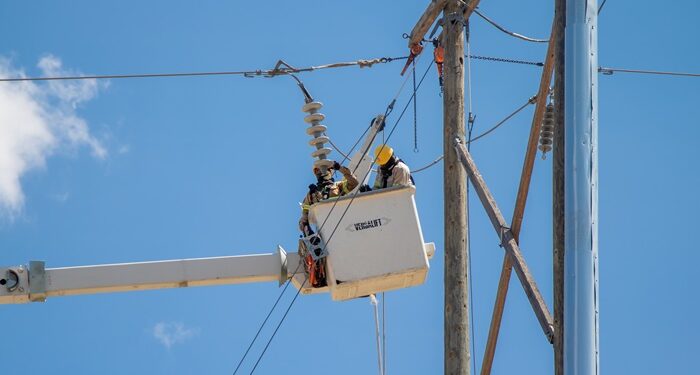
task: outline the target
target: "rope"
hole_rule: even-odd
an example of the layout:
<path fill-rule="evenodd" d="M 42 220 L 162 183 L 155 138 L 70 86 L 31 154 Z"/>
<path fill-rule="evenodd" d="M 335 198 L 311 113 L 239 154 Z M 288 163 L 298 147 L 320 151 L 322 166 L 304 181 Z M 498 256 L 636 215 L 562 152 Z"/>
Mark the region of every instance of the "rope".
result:
<path fill-rule="evenodd" d="M 521 34 L 510 31 L 505 28 L 489 18 L 477 10 L 475 8 L 474 12 L 480 17 L 504 33 L 516 38 L 526 41 L 530 42 L 541 43 L 548 43 L 550 39 L 537 39 L 528 37 Z"/>
<path fill-rule="evenodd" d="M 378 367 L 379 371 L 379 375 L 384 375 L 384 370 L 382 358 L 381 340 L 379 319 L 378 302 L 374 293 L 369 296 L 370 302 L 373 307 L 374 312 L 375 328 L 376 337 L 377 355 Z"/>
<path fill-rule="evenodd" d="M 414 146 L 413 150 L 415 154 L 418 152 L 417 127 L 418 129 L 417 118 L 417 100 L 413 100 L 413 110 L 414 132 Z M 416 95 L 416 80 L 415 59 L 413 63 L 412 75 L 412 79 L 414 96 Z"/>

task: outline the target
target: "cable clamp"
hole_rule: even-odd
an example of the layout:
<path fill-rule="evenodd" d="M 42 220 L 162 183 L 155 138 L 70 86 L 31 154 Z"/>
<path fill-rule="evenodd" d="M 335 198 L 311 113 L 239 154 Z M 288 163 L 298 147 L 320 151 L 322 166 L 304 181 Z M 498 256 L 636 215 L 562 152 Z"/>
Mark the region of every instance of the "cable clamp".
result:
<path fill-rule="evenodd" d="M 611 69 L 603 67 L 599 67 L 598 70 L 598 72 L 603 74 L 606 75 L 613 75 L 614 71 Z"/>
<path fill-rule="evenodd" d="M 504 237 L 506 237 L 506 233 L 511 230 L 511 228 L 503 225 L 501 225 L 499 231 L 499 247 L 503 248 L 504 246 Z"/>
<path fill-rule="evenodd" d="M 364 60 L 358 60 L 357 63 L 358 64 L 360 68 L 370 67 L 371 68 L 374 64 L 386 62 L 387 61 L 382 61 L 382 58 L 378 59 Z"/>

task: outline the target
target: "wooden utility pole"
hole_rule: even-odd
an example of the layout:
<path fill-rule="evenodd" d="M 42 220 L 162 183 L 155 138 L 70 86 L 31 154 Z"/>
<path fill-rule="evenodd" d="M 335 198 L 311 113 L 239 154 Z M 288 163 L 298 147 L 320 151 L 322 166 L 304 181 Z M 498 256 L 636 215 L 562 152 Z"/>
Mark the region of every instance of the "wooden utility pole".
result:
<path fill-rule="evenodd" d="M 565 207 L 564 203 L 565 195 L 565 177 L 564 173 L 565 137 L 564 131 L 565 127 L 565 89 L 564 85 L 566 6 L 566 0 L 555 0 L 554 32 L 552 36 L 555 40 L 554 96 L 554 116 L 553 167 L 553 304 L 554 336 L 553 340 L 554 354 L 554 375 L 564 375 L 564 370 L 564 281 Z"/>
<path fill-rule="evenodd" d="M 466 218 L 467 206 L 466 175 L 454 150 L 454 139 L 465 139 L 464 79 L 464 25 L 481 0 L 472 0 L 465 2 L 461 0 L 432 0 L 412 30 L 408 45 L 413 57 L 423 49 L 420 45 L 427 31 L 442 11 L 444 16 L 442 22 L 443 30 L 439 38 L 445 50 L 444 59 L 443 115 L 444 121 L 444 212 L 445 239 L 444 292 L 444 374 L 470 374 L 470 356 L 467 277 L 468 263 L 467 222 Z"/>
<path fill-rule="evenodd" d="M 466 212 L 467 208 L 466 191 L 466 175 L 454 150 L 454 139 L 465 140 L 464 55 L 464 20 L 461 7 L 462 2 L 458 0 L 449 0 L 444 8 L 443 29 L 443 44 L 445 49 L 444 68 L 443 116 L 444 120 L 444 233 L 445 240 L 444 300 L 444 374 L 470 374 L 470 355 L 468 315 L 468 292 L 467 277 L 468 261 Z"/>

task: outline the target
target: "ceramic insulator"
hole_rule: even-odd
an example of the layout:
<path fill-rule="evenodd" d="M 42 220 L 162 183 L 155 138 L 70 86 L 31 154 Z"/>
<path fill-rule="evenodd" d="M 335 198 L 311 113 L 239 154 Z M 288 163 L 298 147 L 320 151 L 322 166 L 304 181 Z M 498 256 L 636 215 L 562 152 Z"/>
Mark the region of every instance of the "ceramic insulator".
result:
<path fill-rule="evenodd" d="M 306 133 L 312 137 L 308 144 L 315 148 L 311 155 L 315 159 L 314 166 L 320 168 L 323 173 L 328 168 L 334 163 L 326 158 L 330 154 L 333 150 L 324 146 L 329 141 L 328 137 L 324 135 L 327 127 L 321 123 L 325 118 L 324 114 L 317 112 L 322 108 L 323 104 L 320 102 L 311 102 L 306 104 L 302 107 L 302 111 L 308 113 L 304 120 L 310 126 L 306 129 Z"/>
<path fill-rule="evenodd" d="M 547 152 L 552 150 L 554 131 L 554 108 L 552 103 L 547 105 L 542 124 L 540 134 L 539 144 L 538 148 L 542 151 L 542 158 L 544 159 Z"/>

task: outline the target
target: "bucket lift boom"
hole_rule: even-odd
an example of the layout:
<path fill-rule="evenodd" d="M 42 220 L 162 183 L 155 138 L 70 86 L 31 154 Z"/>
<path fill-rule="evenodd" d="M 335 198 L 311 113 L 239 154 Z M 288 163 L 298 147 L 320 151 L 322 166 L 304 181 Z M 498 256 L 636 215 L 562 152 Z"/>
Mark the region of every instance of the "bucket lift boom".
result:
<path fill-rule="evenodd" d="M 266 254 L 189 259 L 55 268 L 46 268 L 43 261 L 31 261 L 28 266 L 23 265 L 4 268 L 0 267 L 0 304 L 17 304 L 31 302 L 42 302 L 48 297 L 157 289 L 278 281 L 281 285 L 296 272 L 304 272 L 303 267 L 298 267 L 300 259 L 297 253 L 288 254 L 279 246 L 277 252 Z"/>
<path fill-rule="evenodd" d="M 364 184 L 368 184 L 369 175 L 369 171 L 372 165 L 374 158 L 371 154 L 370 149 L 378 133 L 384 129 L 385 123 L 384 115 L 378 115 L 373 120 L 368 133 L 361 147 L 352 157 L 348 165 L 348 167 L 356 177 L 360 178 L 364 177 L 364 180 L 350 193 L 352 194 Z"/>

